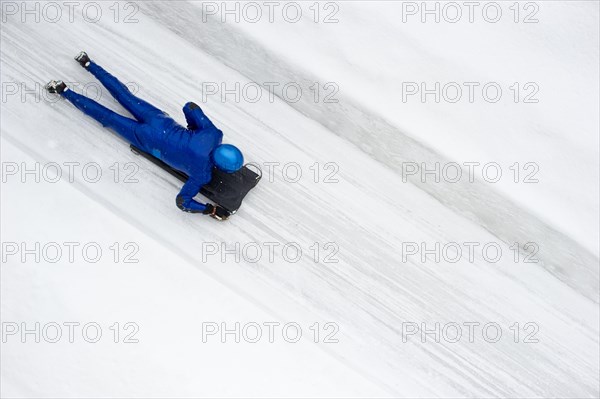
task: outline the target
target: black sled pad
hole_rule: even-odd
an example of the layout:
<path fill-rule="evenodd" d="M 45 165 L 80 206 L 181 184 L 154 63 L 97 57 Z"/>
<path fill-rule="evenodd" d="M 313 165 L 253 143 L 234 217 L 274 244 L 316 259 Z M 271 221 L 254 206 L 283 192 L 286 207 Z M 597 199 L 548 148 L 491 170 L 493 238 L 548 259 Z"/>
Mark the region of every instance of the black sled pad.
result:
<path fill-rule="evenodd" d="M 241 205 L 243 200 L 249 191 L 256 186 L 262 177 L 262 173 L 257 165 L 251 164 L 247 164 L 235 173 L 226 173 L 216 168 L 212 170 L 212 180 L 201 188 L 200 193 L 216 204 L 220 206 L 228 212 L 227 218 L 236 212 Z M 142 156 L 169 173 L 184 183 L 188 180 L 188 174 L 173 168 L 161 160 L 148 153 L 130 144 L 131 151 L 137 155 Z M 259 173 L 249 168 L 248 165 L 254 166 Z"/>

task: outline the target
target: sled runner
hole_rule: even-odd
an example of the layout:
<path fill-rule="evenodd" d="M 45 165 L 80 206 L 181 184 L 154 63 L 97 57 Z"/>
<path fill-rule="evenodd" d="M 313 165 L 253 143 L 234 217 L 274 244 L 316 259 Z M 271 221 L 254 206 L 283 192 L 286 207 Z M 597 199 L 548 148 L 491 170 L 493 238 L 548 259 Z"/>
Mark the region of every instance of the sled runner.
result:
<path fill-rule="evenodd" d="M 224 209 L 228 214 L 219 220 L 225 220 L 235 213 L 241 205 L 243 200 L 250 190 L 256 186 L 262 177 L 261 169 L 256 165 L 251 163 L 244 166 L 236 172 L 229 174 L 222 171 L 215 167 L 213 170 L 212 180 L 201 188 L 200 193 L 204 196 Z M 131 144 L 130 149 L 134 154 L 142 156 L 169 173 L 184 183 L 189 179 L 187 174 L 171 167 L 166 163 L 150 154 L 143 151 Z M 255 172 L 250 167 L 256 168 Z"/>

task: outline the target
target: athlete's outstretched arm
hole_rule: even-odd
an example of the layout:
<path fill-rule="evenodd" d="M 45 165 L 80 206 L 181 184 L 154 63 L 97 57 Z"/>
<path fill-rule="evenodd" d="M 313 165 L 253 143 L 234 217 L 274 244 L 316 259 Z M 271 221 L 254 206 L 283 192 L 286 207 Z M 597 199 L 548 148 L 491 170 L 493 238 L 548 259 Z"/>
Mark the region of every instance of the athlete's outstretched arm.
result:
<path fill-rule="evenodd" d="M 191 176 L 183 186 L 176 198 L 176 203 L 178 208 L 185 212 L 196 213 L 203 213 L 207 214 L 212 212 L 214 207 L 210 204 L 203 204 L 193 199 L 195 195 L 199 192 L 201 187 L 208 182 L 203 182 Z"/>

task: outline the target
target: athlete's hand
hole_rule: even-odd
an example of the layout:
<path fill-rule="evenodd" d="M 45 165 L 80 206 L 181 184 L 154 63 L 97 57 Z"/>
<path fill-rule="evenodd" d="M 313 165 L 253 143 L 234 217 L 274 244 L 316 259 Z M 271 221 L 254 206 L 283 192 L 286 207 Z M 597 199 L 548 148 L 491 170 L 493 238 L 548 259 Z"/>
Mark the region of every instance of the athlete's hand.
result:
<path fill-rule="evenodd" d="M 207 203 L 205 208 L 203 212 L 202 213 L 206 215 L 209 215 L 214 216 L 216 212 L 216 207 L 209 203 Z"/>
<path fill-rule="evenodd" d="M 206 207 L 202 214 L 204 214 L 208 215 L 218 220 L 227 220 L 230 215 L 230 213 L 223 208 L 217 205 L 207 204 L 206 203 Z"/>
<path fill-rule="evenodd" d="M 230 214 L 230 213 L 220 206 L 216 206 L 215 209 L 215 213 L 212 215 L 211 216 L 216 219 L 219 220 L 225 220 L 229 218 Z"/>

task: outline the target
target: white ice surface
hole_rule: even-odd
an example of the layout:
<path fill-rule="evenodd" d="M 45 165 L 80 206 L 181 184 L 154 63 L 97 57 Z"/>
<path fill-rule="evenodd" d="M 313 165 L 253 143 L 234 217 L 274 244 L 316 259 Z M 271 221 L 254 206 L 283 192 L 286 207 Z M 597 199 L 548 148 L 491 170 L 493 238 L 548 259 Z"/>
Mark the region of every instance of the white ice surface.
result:
<path fill-rule="evenodd" d="M 534 39 L 510 26 L 453 32 L 481 40 L 474 54 L 447 36 L 445 45 L 436 40 L 438 28 L 400 26 L 384 4 L 341 3 L 340 22 L 330 29 L 318 24 L 279 26 L 276 35 L 269 26 L 192 25 L 197 3 L 143 3 L 137 24 L 114 24 L 109 17 L 91 25 L 78 17 L 74 23 L 1 23 L 2 82 L 21 82 L 34 90 L 53 77 L 84 84 L 95 80 L 71 59 L 78 50 L 86 48 L 95 60 L 123 80 L 139 87 L 139 95 L 183 122 L 181 107 L 187 100 L 201 101 L 201 82 L 259 82 L 273 70 L 273 81 L 314 78 L 339 82 L 341 108 L 370 110 L 364 117 L 381 116 L 419 144 L 455 160 L 540 161 L 543 181 L 531 188 L 515 185 L 486 188 L 484 200 L 533 215 L 538 234 L 530 240 L 575 243 L 540 248 L 541 264 L 515 263 L 505 238 L 529 227 L 515 224 L 513 230 L 496 231 L 491 227 L 465 215 L 464 191 L 449 192 L 454 202 L 447 204 L 419 185 L 404 182 L 393 162 L 386 162 L 377 146 L 383 145 L 392 153 L 399 150 L 373 127 L 373 141 L 359 141 L 360 134 L 342 134 L 330 125 L 341 113 L 322 104 L 288 104 L 280 99 L 255 103 L 211 100 L 201 106 L 225 133 L 225 140 L 243 148 L 247 160 L 258 162 L 298 162 L 306 175 L 297 183 L 286 182 L 278 167 L 271 182 L 266 176 L 232 219 L 224 224 L 178 211 L 173 202 L 180 183 L 130 152 L 125 142 L 65 102 L 29 94 L 7 96 L 1 109 L 2 163 L 97 162 L 108 177 L 90 184 L 76 174 L 74 182 L 41 183 L 10 177 L 1 189 L 2 242 L 99 242 L 104 249 L 115 242 L 139 244 L 138 263 L 115 263 L 108 254 L 99 262 L 24 262 L 13 256 L 1 264 L 1 322 L 99 322 L 108 336 L 99 343 L 23 343 L 11 336 L 1 347 L 1 395 L 8 397 L 193 397 L 205 396 L 340 397 L 356 396 L 435 397 L 598 397 L 599 364 L 597 279 L 598 141 L 597 75 L 592 75 L 598 36 L 589 26 L 598 21 L 598 6 L 586 3 L 541 8 L 548 19 L 533 35 L 548 49 L 552 43 L 543 28 L 578 37 L 578 47 L 565 44 L 544 53 L 553 69 L 570 69 L 573 62 L 583 69 L 572 81 L 582 90 L 576 99 L 586 106 L 567 108 L 556 94 L 544 95 L 531 113 L 524 106 L 509 110 L 473 104 L 469 107 L 394 103 L 394 87 L 403 80 L 447 79 L 518 80 L 531 75 L 552 94 L 552 71 L 542 72 L 533 61 L 506 47 L 504 56 L 519 60 L 492 73 L 493 57 L 486 53 L 485 34 Z M 299 343 L 201 342 L 201 324 L 205 322 L 298 322 L 306 334 Z M 440 263 L 412 258 L 402 263 L 402 242 L 499 242 L 504 255 L 498 263 L 487 263 L 478 251 L 474 262 Z M 421 341 L 419 335 L 402 339 L 402 323 L 496 322 L 504 329 L 502 338 L 493 344 L 476 335 L 474 342 Z M 296 263 L 286 262 L 278 251 L 273 262 L 264 255 L 258 263 L 214 256 L 203 262 L 203 243 L 300 243 L 304 256 Z M 117 321 L 139 324 L 138 344 L 112 343 L 108 326 Z M 338 343 L 313 343 L 308 326 L 331 321 L 339 326 Z M 338 183 L 314 183 L 308 167 L 317 162 L 339 164 Z M 137 183 L 112 182 L 109 167 L 115 162 L 140 164 Z M 314 243 L 336 242 L 338 263 L 314 262 L 309 248 Z M 515 323 L 536 322 L 538 343 L 514 342 L 510 327 Z M 254 53 L 269 52 L 264 65 L 251 58 L 242 64 L 240 45 L 249 43 Z M 104 92 L 100 102 L 126 115 L 125 111 Z M 545 158 L 528 152 L 532 147 L 563 155 Z M 556 272 L 553 259 L 580 259 L 579 267 L 561 261 Z M 514 200 L 516 208 L 507 207 L 493 194 Z M 415 37 L 408 53 L 401 35 Z M 552 139 L 541 139 L 548 126 L 554 126 Z M 505 113 L 519 119 L 510 129 Z M 472 76 L 454 56 L 468 61 Z M 486 208 L 477 208 L 472 213 L 486 217 Z"/>

